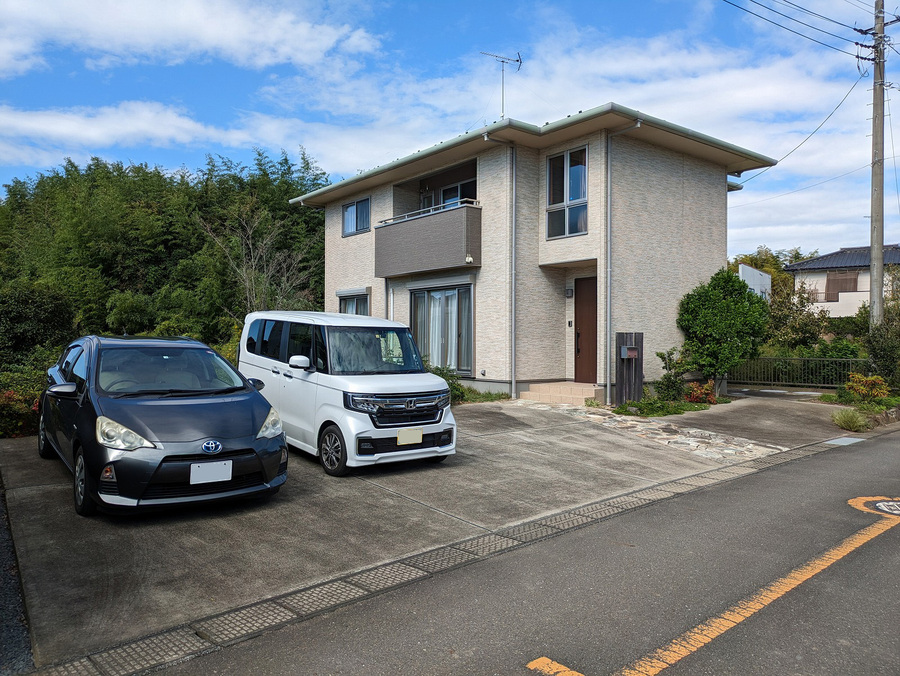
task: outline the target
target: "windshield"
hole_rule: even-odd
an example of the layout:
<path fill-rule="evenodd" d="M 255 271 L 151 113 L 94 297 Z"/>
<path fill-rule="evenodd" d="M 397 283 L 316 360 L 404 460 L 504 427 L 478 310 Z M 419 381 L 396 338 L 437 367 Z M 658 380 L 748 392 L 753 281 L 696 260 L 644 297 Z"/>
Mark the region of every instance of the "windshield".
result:
<path fill-rule="evenodd" d="M 420 373 L 424 371 L 423 365 L 410 331 L 406 328 L 356 327 L 331 327 L 328 331 L 329 352 L 331 364 L 331 373 L 349 375 L 404 373 Z"/>
<path fill-rule="evenodd" d="M 183 394 L 208 393 L 244 387 L 243 381 L 231 365 L 209 348 L 187 348 L 180 346 L 126 347 L 101 349 L 98 371 L 98 384 L 101 390 L 111 394 L 125 395 L 146 393 L 173 394 Z"/>

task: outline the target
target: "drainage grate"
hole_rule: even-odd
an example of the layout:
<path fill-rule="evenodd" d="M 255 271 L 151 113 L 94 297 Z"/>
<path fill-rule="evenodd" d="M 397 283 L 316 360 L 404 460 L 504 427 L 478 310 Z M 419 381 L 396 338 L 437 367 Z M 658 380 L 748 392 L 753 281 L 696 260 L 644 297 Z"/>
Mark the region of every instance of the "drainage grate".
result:
<path fill-rule="evenodd" d="M 482 536 L 473 539 L 456 545 L 456 547 L 480 556 L 484 556 L 515 547 L 521 543 L 517 541 L 491 534 Z"/>
<path fill-rule="evenodd" d="M 528 542 L 544 538 L 554 534 L 559 533 L 559 529 L 537 523 L 529 523 L 498 531 L 499 536 L 511 538 L 523 542 Z"/>
<path fill-rule="evenodd" d="M 671 497 L 676 494 L 675 492 L 655 487 L 639 491 L 630 495 L 633 497 L 653 501 L 659 500 Z"/>
<path fill-rule="evenodd" d="M 675 481 L 660 485 L 659 489 L 664 490 L 673 494 L 680 494 L 692 491 L 697 487 L 695 486 L 682 483 L 678 481 Z"/>
<path fill-rule="evenodd" d="M 307 615 L 351 601 L 367 595 L 366 591 L 345 582 L 339 581 L 328 583 L 298 592 L 279 600 L 279 603 L 301 616 Z"/>
<path fill-rule="evenodd" d="M 718 482 L 718 480 L 707 475 L 701 475 L 699 476 L 695 476 L 679 479 L 679 483 L 699 487 L 706 486 Z"/>
<path fill-rule="evenodd" d="M 129 674 L 164 665 L 215 648 L 211 644 L 201 639 L 190 629 L 182 628 L 138 641 L 124 646 L 93 655 L 91 659 L 104 674 L 112 675 Z"/>
<path fill-rule="evenodd" d="M 543 519 L 537 523 L 548 525 L 559 530 L 566 530 L 584 525 L 589 523 L 593 523 L 596 520 L 586 515 L 581 515 L 570 512 Z"/>
<path fill-rule="evenodd" d="M 649 504 L 652 500 L 637 497 L 633 494 L 629 495 L 610 499 L 605 501 L 606 504 L 611 505 L 620 506 L 626 509 L 629 509 Z"/>
<path fill-rule="evenodd" d="M 427 576 L 427 572 L 399 563 L 389 564 L 348 577 L 347 581 L 370 591 L 379 591 Z"/>
<path fill-rule="evenodd" d="M 417 567 L 432 573 L 448 569 L 461 564 L 474 560 L 478 558 L 475 554 L 451 547 L 445 547 L 421 554 L 410 558 L 404 561 L 409 565 Z"/>
<path fill-rule="evenodd" d="M 92 664 L 88 658 L 82 658 L 77 660 L 61 665 L 42 670 L 38 673 L 42 676 L 99 676 L 101 672 Z"/>
<path fill-rule="evenodd" d="M 596 504 L 574 510 L 574 514 L 594 519 L 599 519 L 626 511 L 628 509 L 619 505 L 611 505 L 606 502 Z"/>
<path fill-rule="evenodd" d="M 220 645 L 228 645 L 248 638 L 263 631 L 296 619 L 296 615 L 285 608 L 270 601 L 262 604 L 239 610 L 193 625 L 198 635 Z"/>

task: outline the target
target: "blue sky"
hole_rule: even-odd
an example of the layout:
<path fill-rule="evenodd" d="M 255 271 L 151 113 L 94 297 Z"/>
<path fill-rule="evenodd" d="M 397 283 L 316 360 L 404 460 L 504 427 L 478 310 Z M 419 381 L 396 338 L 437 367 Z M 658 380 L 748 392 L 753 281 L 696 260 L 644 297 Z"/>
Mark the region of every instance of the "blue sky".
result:
<path fill-rule="evenodd" d="M 81 166 L 91 158 L 197 171 L 209 153 L 248 163 L 256 146 L 276 157 L 283 148 L 295 160 L 302 146 L 335 181 L 500 119 L 500 64 L 479 52 L 524 57 L 523 69 L 506 73 L 506 116 L 540 125 L 611 101 L 779 159 L 796 147 L 838 107 L 821 129 L 775 168 L 748 181 L 743 191 L 729 195 L 729 256 L 761 246 L 821 251 L 868 244 L 872 75 L 849 40 L 868 41 L 850 29 L 874 25 L 870 0 L 731 0 L 737 4 L 832 46 L 819 45 L 747 13 L 723 0 L 558 0 L 551 2 L 333 0 L 329 2 L 239 2 L 231 0 L 4 0 L 0 5 L 0 184 L 50 171 L 70 158 Z M 894 159 L 894 129 L 888 116 L 885 133 L 885 242 L 900 242 L 900 203 Z M 887 82 L 899 53 L 889 51 Z M 766 8 L 809 23 L 807 28 Z M 798 10 L 806 7 L 833 22 Z"/>

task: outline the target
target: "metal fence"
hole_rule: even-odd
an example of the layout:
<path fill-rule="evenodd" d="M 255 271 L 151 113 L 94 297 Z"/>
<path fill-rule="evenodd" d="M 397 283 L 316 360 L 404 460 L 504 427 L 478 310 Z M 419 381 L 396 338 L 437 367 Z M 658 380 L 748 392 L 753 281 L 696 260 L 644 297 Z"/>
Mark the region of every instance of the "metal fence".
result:
<path fill-rule="evenodd" d="M 868 374 L 871 369 L 870 361 L 863 359 L 788 358 L 787 358 L 761 358 L 748 360 L 728 373 L 728 384 L 756 384 L 794 386 L 835 387 L 847 382 L 849 373 L 854 372 Z"/>

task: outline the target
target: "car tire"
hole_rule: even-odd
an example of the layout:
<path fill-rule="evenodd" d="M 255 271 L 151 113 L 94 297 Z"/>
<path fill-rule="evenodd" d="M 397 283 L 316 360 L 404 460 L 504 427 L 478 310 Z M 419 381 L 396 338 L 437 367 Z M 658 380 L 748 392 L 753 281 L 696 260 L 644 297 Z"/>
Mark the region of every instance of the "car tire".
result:
<path fill-rule="evenodd" d="M 53 459 L 57 457 L 57 455 L 47 439 L 44 418 L 44 413 L 42 408 L 39 418 L 39 426 L 37 442 L 38 446 L 38 453 L 41 458 L 46 459 Z"/>
<path fill-rule="evenodd" d="M 319 458 L 324 471 L 331 476 L 345 476 L 349 470 L 347 466 L 347 449 L 341 430 L 335 425 L 330 425 L 321 433 L 319 444 Z"/>
<path fill-rule="evenodd" d="M 94 515 L 97 510 L 97 505 L 90 496 L 88 492 L 86 470 L 82 452 L 76 449 L 74 461 L 73 484 L 73 493 L 75 509 L 76 513 L 86 517 Z"/>

